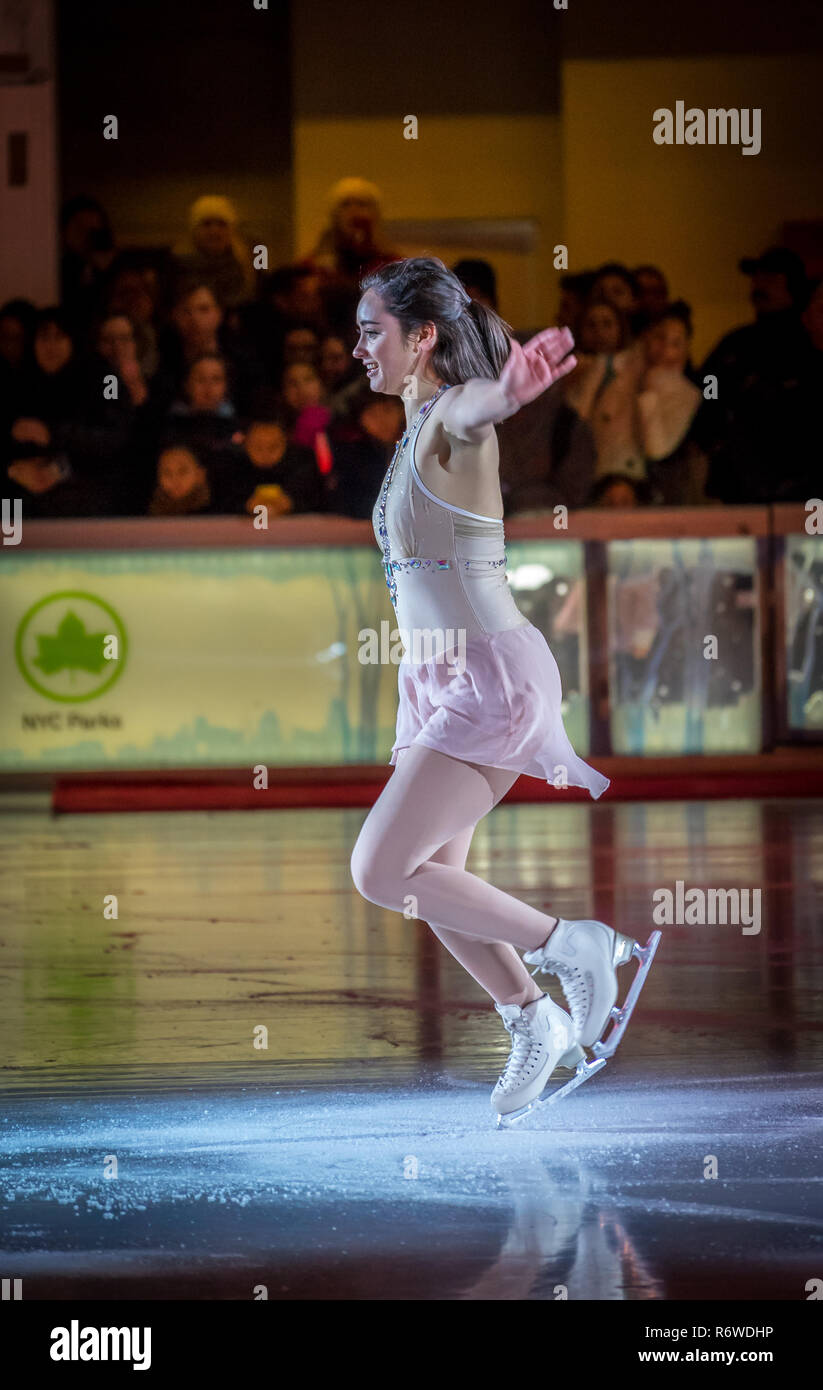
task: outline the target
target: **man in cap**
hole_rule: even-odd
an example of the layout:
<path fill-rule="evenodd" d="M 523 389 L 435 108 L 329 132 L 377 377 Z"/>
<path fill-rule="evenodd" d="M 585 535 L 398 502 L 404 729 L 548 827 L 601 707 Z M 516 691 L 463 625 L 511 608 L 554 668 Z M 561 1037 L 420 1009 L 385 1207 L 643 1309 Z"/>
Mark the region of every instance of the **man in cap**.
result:
<path fill-rule="evenodd" d="M 752 371 L 758 371 L 793 349 L 802 338 L 801 314 L 805 308 L 808 292 L 808 282 L 803 260 L 788 248 L 774 247 L 755 258 L 744 258 L 739 263 L 739 269 L 752 278 L 750 297 L 755 313 L 755 322 L 738 328 L 725 335 L 712 351 L 703 366 L 701 375 L 712 374 L 718 376 L 720 394 L 731 392 L 735 394 Z"/>
<path fill-rule="evenodd" d="M 778 246 L 770 248 L 757 258 L 743 258 L 739 263 L 739 270 L 752 278 L 750 298 L 758 319 L 771 314 L 791 310 L 802 312 L 808 287 L 806 271 L 802 259 L 788 248 Z"/>
<path fill-rule="evenodd" d="M 752 279 L 750 296 L 756 320 L 725 335 L 708 356 L 698 375 L 717 377 L 717 400 L 704 400 L 695 424 L 695 436 L 710 459 L 706 493 L 728 503 L 763 503 L 778 499 L 793 463 L 780 445 L 786 436 L 785 422 L 808 354 L 808 341 L 801 318 L 809 295 L 809 283 L 802 259 L 786 247 L 772 247 L 756 258 L 743 258 L 738 268 Z"/>

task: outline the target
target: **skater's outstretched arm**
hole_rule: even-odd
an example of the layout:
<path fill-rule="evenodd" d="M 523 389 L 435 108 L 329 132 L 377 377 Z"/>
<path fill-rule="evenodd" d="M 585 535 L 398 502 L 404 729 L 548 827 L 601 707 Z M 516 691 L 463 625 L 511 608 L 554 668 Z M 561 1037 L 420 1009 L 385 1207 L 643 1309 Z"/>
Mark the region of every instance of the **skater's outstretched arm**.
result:
<path fill-rule="evenodd" d="M 576 357 L 567 355 L 575 344 L 569 329 L 550 328 L 538 333 L 523 346 L 512 338 L 510 353 L 498 379 L 475 378 L 448 391 L 442 410 L 442 423 L 447 432 L 470 442 L 481 442 L 492 432 L 494 423 L 514 415 L 519 408 L 535 398 L 576 366 Z"/>

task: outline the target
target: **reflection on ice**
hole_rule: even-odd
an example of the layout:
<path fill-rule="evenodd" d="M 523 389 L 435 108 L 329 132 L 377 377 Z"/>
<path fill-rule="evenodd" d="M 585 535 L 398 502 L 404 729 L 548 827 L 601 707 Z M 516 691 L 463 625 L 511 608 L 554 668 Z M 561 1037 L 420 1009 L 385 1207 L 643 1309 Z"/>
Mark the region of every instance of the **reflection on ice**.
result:
<path fill-rule="evenodd" d="M 793 1297 L 786 1284 L 821 1253 L 819 1105 L 815 1074 L 772 1075 L 654 1083 L 613 1069 L 517 1130 L 494 1129 L 487 1084 L 435 1072 L 357 1086 L 236 1084 L 127 1094 L 86 1092 L 9 1096 L 3 1126 L 2 1269 L 24 1276 L 28 1298 L 88 1296 L 102 1270 L 107 1278 L 98 1296 L 211 1297 L 247 1297 L 251 1279 L 274 1280 L 269 1297 L 520 1299 L 656 1299 L 702 1295 L 699 1272 L 691 1295 L 672 1291 L 671 1256 L 699 1271 L 709 1249 L 723 1250 L 724 1267 L 736 1271 L 724 1297 L 745 1297 L 747 1277 L 767 1277 L 775 1297 Z M 718 1179 L 704 1178 L 706 1155 L 718 1156 Z M 108 1155 L 117 1157 L 118 1177 L 103 1177 Z M 174 1292 L 157 1292 L 161 1280 L 172 1279 Z"/>

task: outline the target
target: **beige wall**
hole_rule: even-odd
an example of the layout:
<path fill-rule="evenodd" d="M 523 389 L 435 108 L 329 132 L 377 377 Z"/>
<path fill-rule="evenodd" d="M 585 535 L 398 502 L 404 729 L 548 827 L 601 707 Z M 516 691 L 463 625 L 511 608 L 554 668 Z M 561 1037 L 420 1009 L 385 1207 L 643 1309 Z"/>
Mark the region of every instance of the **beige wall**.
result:
<path fill-rule="evenodd" d="M 581 269 L 609 259 L 658 262 L 669 276 L 672 292 L 692 303 L 695 319 L 694 357 L 699 360 L 727 329 L 751 319 L 747 279 L 736 270 L 738 260 L 779 239 L 783 222 L 823 216 L 818 152 L 811 136 L 809 107 L 796 96 L 823 86 L 823 65 L 819 58 L 789 55 L 772 58 L 745 57 L 568 61 L 562 67 L 563 116 L 535 115 L 421 117 L 417 142 L 403 139 L 402 118 L 296 118 L 293 131 L 295 253 L 305 254 L 321 230 L 327 188 L 343 174 L 360 174 L 382 187 L 386 219 L 533 219 L 539 236 L 534 255 L 474 245 L 396 242 L 400 254 L 436 253 L 449 263 L 464 255 L 487 257 L 498 270 L 501 312 L 518 328 L 551 322 L 557 305 L 559 275 L 551 260 L 555 243 L 568 244 L 571 269 Z M 673 106 L 679 98 L 696 107 L 759 107 L 762 112 L 762 150 L 757 156 L 745 156 L 734 146 L 658 146 L 652 139 L 654 109 Z"/>
<path fill-rule="evenodd" d="M 0 181 L 0 226 L 2 238 L 2 255 L 0 259 L 0 302 L 21 296 L 40 306 L 56 303 L 59 297 L 58 256 L 57 164 L 55 130 L 55 87 L 52 81 L 3 86 L 0 104 L 0 146 L 5 154 L 9 133 L 25 132 L 28 142 L 28 182 L 23 186 L 10 187 L 5 176 Z"/>
<path fill-rule="evenodd" d="M 295 251 L 304 255 L 322 230 L 327 189 L 340 177 L 355 174 L 375 182 L 383 190 L 385 219 L 532 219 L 537 223 L 538 245 L 534 255 L 467 244 L 397 244 L 401 254 L 439 254 L 449 265 L 463 255 L 489 259 L 497 270 L 500 310 L 516 327 L 545 323 L 556 306 L 550 255 L 562 225 L 559 121 L 550 115 L 420 117 L 417 141 L 404 139 L 402 118 L 295 119 L 293 131 L 293 164 Z"/>
<path fill-rule="evenodd" d="M 670 60 L 572 61 L 563 68 L 562 163 L 566 235 L 572 268 L 579 269 L 610 259 L 659 263 L 669 276 L 673 295 L 685 297 L 695 309 L 695 358 L 702 357 L 724 331 L 752 317 L 747 297 L 749 282 L 736 268 L 741 255 L 755 254 L 779 238 L 783 221 L 823 216 L 823 199 L 819 147 L 813 136 L 814 94 L 823 86 L 822 60 L 795 54 L 772 58 L 737 57 Z M 762 112 L 762 150 L 757 156 L 742 155 L 738 146 L 658 146 L 652 139 L 654 109 L 665 107 L 674 110 L 678 98 L 695 107 L 759 107 Z"/>

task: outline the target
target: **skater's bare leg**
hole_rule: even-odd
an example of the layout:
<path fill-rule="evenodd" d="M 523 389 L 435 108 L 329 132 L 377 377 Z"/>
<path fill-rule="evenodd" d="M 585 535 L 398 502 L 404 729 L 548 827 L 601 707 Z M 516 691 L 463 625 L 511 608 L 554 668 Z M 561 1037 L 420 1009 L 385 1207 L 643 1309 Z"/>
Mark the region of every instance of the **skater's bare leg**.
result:
<path fill-rule="evenodd" d="M 428 923 L 432 931 L 455 958 L 498 1004 L 517 1004 L 523 1007 L 540 997 L 543 992 L 522 962 L 514 947 L 508 943 L 480 941 L 434 923 Z M 459 868 L 464 868 L 474 828 L 470 827 L 448 842 L 432 856 L 431 862 L 446 864 Z"/>
<path fill-rule="evenodd" d="M 498 1004 L 515 1004 L 524 1007 L 540 997 L 543 992 L 522 962 L 514 947 L 508 943 L 478 941 L 435 923 L 427 923 L 431 930 L 455 958 Z M 431 857 L 432 861 L 463 869 L 476 827 L 470 826 L 445 844 Z M 409 749 L 405 748 L 398 751 L 398 764 L 407 756 Z M 495 804 L 505 795 L 506 787 L 495 798 Z"/>
<path fill-rule="evenodd" d="M 395 770 L 365 820 L 351 857 L 351 873 L 360 894 L 381 906 L 401 912 L 410 907 L 416 917 L 458 934 L 484 943 L 506 943 L 525 951 L 544 943 L 558 920 L 519 901 L 455 864 L 436 861 L 437 852 L 463 832 L 472 830 L 514 783 L 518 774 L 462 761 L 420 745 L 412 745 L 398 761 Z"/>

